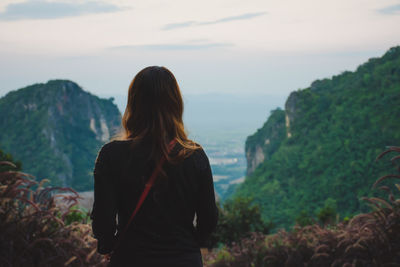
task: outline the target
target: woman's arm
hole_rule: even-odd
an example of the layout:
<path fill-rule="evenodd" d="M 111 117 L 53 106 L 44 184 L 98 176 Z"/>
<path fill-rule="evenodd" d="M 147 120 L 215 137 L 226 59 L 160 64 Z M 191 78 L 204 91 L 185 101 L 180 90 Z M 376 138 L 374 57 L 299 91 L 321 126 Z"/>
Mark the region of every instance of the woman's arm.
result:
<path fill-rule="evenodd" d="M 100 150 L 95 163 L 94 172 L 94 201 L 91 215 L 92 223 L 92 228 L 94 236 L 98 241 L 98 252 L 101 254 L 106 254 L 111 252 L 113 248 L 115 238 L 116 226 L 116 219 L 117 207 L 115 182 L 113 179 L 113 174 L 111 171 L 111 167 L 107 152 L 109 149 L 109 144 L 105 144 Z"/>
<path fill-rule="evenodd" d="M 197 233 L 198 240 L 201 247 L 207 247 L 207 240 L 216 227 L 218 219 L 218 210 L 216 205 L 214 189 L 213 179 L 209 161 L 204 151 L 200 151 L 202 152 L 201 166 L 199 172 L 199 182 L 200 188 L 199 193 L 199 197 L 196 211 L 197 215 L 197 221 L 196 225 Z"/>

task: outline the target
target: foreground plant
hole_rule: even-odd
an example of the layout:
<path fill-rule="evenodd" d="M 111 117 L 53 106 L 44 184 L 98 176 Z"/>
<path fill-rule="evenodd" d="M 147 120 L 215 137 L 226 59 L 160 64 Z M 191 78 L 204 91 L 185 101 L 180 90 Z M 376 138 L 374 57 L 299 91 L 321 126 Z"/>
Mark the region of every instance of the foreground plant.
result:
<path fill-rule="evenodd" d="M 102 266 L 106 264 L 100 255 L 96 253 L 96 240 L 92 238 L 90 225 L 77 222 L 66 223 L 72 212 L 77 212 L 73 208 L 77 203 L 78 194 L 70 188 L 52 187 L 43 188 L 44 179 L 40 184 L 34 181 L 30 175 L 17 171 L 8 170 L 0 173 L 0 266 Z M 13 163 L 2 161 L 0 166 L 16 167 Z M 56 205 L 56 198 L 61 198 L 65 206 Z M 73 193 L 66 195 L 56 194 L 66 192 Z"/>
<path fill-rule="evenodd" d="M 400 159 L 400 147 L 391 147 L 379 155 L 377 159 L 381 159 L 385 155 L 391 153 L 398 153 L 390 159 L 397 173 L 383 176 L 374 183 L 373 188 L 378 187 L 389 195 L 387 200 L 378 197 L 364 198 L 373 208 L 372 212 L 356 216 L 348 222 L 342 222 L 333 227 L 325 227 L 315 224 L 303 227 L 295 226 L 293 230 L 289 232 L 282 230 L 276 234 L 267 236 L 255 233 L 249 238 L 242 239 L 240 242 L 208 254 L 206 260 L 207 265 L 218 267 L 227 266 L 231 267 L 262 266 L 305 266 L 309 267 L 318 266 L 364 266 L 400 266 L 400 199 L 396 198 L 390 186 L 380 184 L 391 178 L 400 179 L 400 167 L 398 163 Z M 395 184 L 396 189 L 400 191 L 400 184 Z"/>

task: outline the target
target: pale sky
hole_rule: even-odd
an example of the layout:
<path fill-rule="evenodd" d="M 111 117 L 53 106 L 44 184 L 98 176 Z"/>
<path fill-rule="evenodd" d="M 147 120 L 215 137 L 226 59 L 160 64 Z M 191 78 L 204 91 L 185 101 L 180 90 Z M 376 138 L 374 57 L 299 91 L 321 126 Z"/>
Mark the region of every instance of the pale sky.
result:
<path fill-rule="evenodd" d="M 100 95 L 124 95 L 131 80 L 138 71 L 149 65 L 159 65 L 168 67 L 176 76 L 184 94 L 219 93 L 246 94 L 286 95 L 299 88 L 305 88 L 314 80 L 330 77 L 346 70 L 353 70 L 369 58 L 380 56 L 391 47 L 400 44 L 400 0 L 245 0 L 204 0 L 200 1 L 180 0 L 145 0 L 141 1 L 111 0 L 82 1 L 78 0 L 0 0 L 0 97 L 11 90 L 56 78 L 73 80 L 90 92 Z"/>

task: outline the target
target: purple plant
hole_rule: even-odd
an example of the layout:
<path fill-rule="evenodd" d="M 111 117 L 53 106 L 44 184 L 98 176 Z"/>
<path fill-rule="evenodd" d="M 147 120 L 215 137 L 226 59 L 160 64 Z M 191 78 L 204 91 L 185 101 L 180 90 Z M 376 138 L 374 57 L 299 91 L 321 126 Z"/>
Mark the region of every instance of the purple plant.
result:
<path fill-rule="evenodd" d="M 16 171 L 5 171 L 0 173 L 0 266 L 105 266 L 105 261 L 96 251 L 96 241 L 91 235 L 91 226 L 77 222 L 67 225 L 64 220 L 71 212 L 79 197 L 78 193 L 69 188 L 55 187 L 49 187 L 43 188 L 44 180 L 39 183 L 33 180 L 31 175 Z M 11 162 L 0 162 L 0 165 L 14 166 Z M 65 203 L 64 208 L 55 203 Z M 72 193 L 68 195 L 58 194 L 66 192 Z"/>

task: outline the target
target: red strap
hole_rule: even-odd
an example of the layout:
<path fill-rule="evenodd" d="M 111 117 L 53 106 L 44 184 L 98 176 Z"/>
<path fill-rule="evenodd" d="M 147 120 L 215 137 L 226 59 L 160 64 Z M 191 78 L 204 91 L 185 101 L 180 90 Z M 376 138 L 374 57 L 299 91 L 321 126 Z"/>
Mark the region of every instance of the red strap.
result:
<path fill-rule="evenodd" d="M 160 172 L 165 161 L 166 160 L 164 156 L 163 156 L 160 160 L 158 164 L 150 177 L 148 182 L 146 184 L 144 190 L 141 195 L 135 209 L 132 214 L 120 236 L 115 245 L 113 251 L 115 251 L 117 247 L 118 247 L 122 238 L 125 234 L 127 230 L 133 219 L 139 210 L 147 196 L 155 181 L 159 173 Z M 168 153 L 172 150 L 176 143 L 176 139 L 175 138 L 169 143 L 168 148 Z"/>

